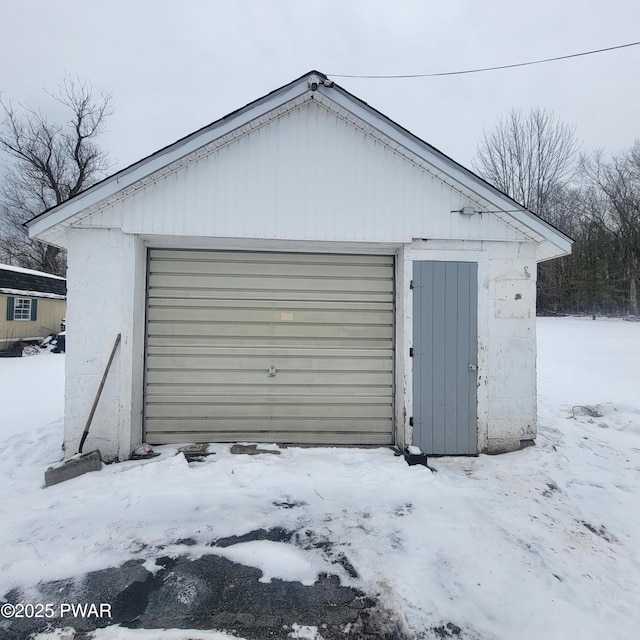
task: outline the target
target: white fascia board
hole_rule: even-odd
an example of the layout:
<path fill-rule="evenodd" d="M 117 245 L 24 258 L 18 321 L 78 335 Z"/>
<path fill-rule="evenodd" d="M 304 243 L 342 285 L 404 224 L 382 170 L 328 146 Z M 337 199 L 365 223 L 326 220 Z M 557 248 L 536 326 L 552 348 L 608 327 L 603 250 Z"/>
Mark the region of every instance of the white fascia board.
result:
<path fill-rule="evenodd" d="M 331 90 L 319 86 L 319 91 L 361 120 L 365 121 L 385 135 L 417 156 L 440 172 L 448 176 L 483 200 L 493 203 L 497 209 L 502 210 L 521 224 L 558 247 L 563 255 L 571 252 L 572 240 L 544 221 L 482 180 L 474 174 L 398 125 L 393 122 L 364 103 L 335 85 Z"/>
<path fill-rule="evenodd" d="M 229 133 L 238 129 L 310 91 L 306 77 L 293 84 L 283 88 L 281 92 L 272 94 L 233 113 L 182 139 L 104 180 L 38 218 L 27 222 L 30 237 L 37 237 L 41 234 L 142 180 Z"/>

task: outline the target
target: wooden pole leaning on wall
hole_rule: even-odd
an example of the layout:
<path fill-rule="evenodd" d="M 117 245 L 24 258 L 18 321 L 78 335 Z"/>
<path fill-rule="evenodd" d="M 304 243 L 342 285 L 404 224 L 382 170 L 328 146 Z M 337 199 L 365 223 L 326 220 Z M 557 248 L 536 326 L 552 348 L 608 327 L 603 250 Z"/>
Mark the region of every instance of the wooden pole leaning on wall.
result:
<path fill-rule="evenodd" d="M 82 449 L 89 432 L 90 427 L 102 392 L 106 382 L 106 380 L 118 346 L 121 340 L 121 334 L 119 333 L 116 338 L 108 361 L 105 369 L 98 389 L 81 439 L 78 451 L 78 454 L 82 453 Z"/>

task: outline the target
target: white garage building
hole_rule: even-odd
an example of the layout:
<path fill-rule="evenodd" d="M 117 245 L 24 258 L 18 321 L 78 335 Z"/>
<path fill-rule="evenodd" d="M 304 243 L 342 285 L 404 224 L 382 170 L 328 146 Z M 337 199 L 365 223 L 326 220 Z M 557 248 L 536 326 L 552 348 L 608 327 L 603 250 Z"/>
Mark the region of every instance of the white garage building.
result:
<path fill-rule="evenodd" d="M 570 252 L 571 240 L 467 170 L 315 71 L 306 75 L 123 170 L 30 222 L 30 235 L 68 250 L 68 283 L 65 444 L 68 456 L 75 452 L 116 334 L 123 335 L 84 449 L 100 448 L 105 457 L 126 459 L 139 443 L 260 442 L 348 445 L 416 445 L 429 455 L 512 451 L 536 436 L 535 264 Z"/>

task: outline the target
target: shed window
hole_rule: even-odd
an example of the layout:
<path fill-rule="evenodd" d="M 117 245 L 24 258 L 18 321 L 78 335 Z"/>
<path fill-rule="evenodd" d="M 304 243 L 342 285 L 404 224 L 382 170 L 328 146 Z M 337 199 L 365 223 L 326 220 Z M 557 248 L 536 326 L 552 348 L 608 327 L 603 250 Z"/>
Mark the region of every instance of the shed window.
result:
<path fill-rule="evenodd" d="M 32 321 L 36 320 L 37 312 L 37 301 L 35 300 L 24 298 L 11 298 L 13 297 L 7 299 L 7 320 L 23 321 Z"/>

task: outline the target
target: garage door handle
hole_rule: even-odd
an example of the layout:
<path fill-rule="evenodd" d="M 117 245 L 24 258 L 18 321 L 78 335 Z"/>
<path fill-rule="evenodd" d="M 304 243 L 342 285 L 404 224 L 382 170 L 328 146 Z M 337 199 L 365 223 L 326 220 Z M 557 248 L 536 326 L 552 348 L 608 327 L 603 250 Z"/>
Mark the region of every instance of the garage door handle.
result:
<path fill-rule="evenodd" d="M 473 364 L 469 364 L 468 367 L 469 371 L 476 371 L 477 369 L 477 365 Z"/>
<path fill-rule="evenodd" d="M 268 377 L 275 377 L 277 372 L 275 366 L 271 366 L 268 370 Z"/>

